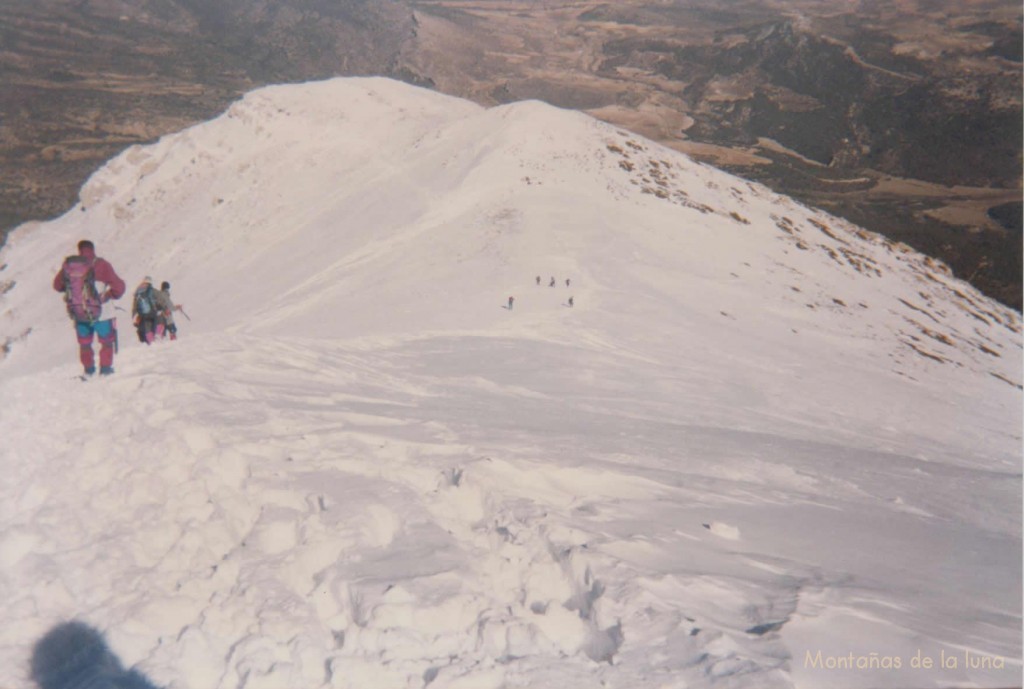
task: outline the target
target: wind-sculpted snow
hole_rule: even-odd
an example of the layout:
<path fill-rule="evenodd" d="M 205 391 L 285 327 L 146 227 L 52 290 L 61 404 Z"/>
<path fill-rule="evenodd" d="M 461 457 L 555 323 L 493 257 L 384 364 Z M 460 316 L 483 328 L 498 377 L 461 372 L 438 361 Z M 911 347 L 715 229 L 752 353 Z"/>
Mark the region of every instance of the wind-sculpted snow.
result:
<path fill-rule="evenodd" d="M 583 116 L 531 102 L 489 109 L 375 78 L 255 91 L 220 118 L 116 158 L 83 188 L 81 207 L 54 222 L 21 228 L 0 255 L 0 398 L 0 688 L 30 686 L 32 647 L 46 632 L 71 619 L 101 632 L 120 663 L 161 687 L 928 687 L 1013 685 L 1021 672 L 1020 320 L 917 253 Z M 131 286 L 145 274 L 170 281 L 192 320 L 178 322 L 182 339 L 148 348 L 123 333 L 114 377 L 77 381 L 74 334 L 48 282 L 79 238 L 90 237 Z"/>
<path fill-rule="evenodd" d="M 980 620 L 975 605 L 994 611 L 1012 583 L 1015 524 L 971 520 L 955 482 L 969 477 L 985 495 L 1013 497 L 1015 479 L 822 441 L 798 441 L 800 420 L 779 418 L 765 425 L 771 431 L 737 430 L 658 411 L 670 399 L 661 366 L 604 361 L 603 387 L 619 392 L 614 398 L 568 382 L 602 358 L 574 347 L 483 338 L 440 340 L 367 352 L 325 344 L 231 339 L 214 344 L 197 338 L 155 351 L 129 351 L 116 379 L 82 385 L 57 371 L 7 384 L 3 436 L 22 451 L 5 478 L 3 557 L 9 620 L 3 639 L 9 667 L 17 668 L 17 650 L 61 616 L 85 616 L 106 629 L 114 647 L 166 686 L 405 686 L 422 676 L 443 685 L 493 686 L 585 678 L 645 686 L 675 682 L 730 686 L 788 686 L 795 659 L 779 633 L 835 614 L 862 633 L 893 635 L 889 648 L 904 652 L 899 629 L 979 632 L 1005 618 L 995 612 Z M 928 572 L 932 541 L 953 549 L 981 549 L 992 559 L 982 600 L 942 600 L 946 587 L 968 586 L 976 575 L 946 563 L 941 581 Z M 1013 632 L 989 639 L 988 652 L 1013 656 Z M 717 420 L 757 425 L 748 408 Z M 871 644 L 875 638 L 846 632 L 846 645 Z M 40 432 L 43 417 L 63 421 L 57 432 Z M 664 388 L 658 395 L 641 395 L 635 385 Z"/>

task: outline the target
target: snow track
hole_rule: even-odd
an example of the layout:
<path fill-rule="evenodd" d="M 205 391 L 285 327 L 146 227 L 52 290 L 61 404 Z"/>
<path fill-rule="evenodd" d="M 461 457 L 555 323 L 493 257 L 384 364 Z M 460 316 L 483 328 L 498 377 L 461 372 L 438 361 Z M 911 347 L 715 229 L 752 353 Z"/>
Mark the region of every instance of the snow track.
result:
<path fill-rule="evenodd" d="M 669 496 L 675 489 L 632 473 L 554 465 L 525 447 L 499 453 L 460 441 L 462 423 L 443 424 L 446 394 L 431 380 L 412 386 L 389 376 L 389 358 L 267 341 L 247 349 L 223 343 L 199 365 L 191 355 L 199 343 L 177 343 L 158 352 L 127 354 L 124 366 L 153 356 L 151 372 L 80 383 L 55 371 L 42 387 L 16 380 L 0 431 L 20 447 L 34 448 L 5 479 L 7 495 L 22 486 L 21 499 L 4 505 L 3 522 L 13 524 L 0 543 L 12 619 L 4 643 L 40 635 L 74 603 L 78 617 L 102 623 L 115 647 L 140 668 L 179 667 L 174 677 L 152 672 L 153 680 L 183 687 L 364 686 L 369 677 L 388 686 L 501 686 L 525 684 L 538 668 L 567 679 L 583 675 L 615 677 L 620 653 L 642 655 L 654 636 L 675 647 L 673 658 L 648 659 L 652 681 L 755 672 L 784 664 L 786 653 L 777 640 L 750 639 L 756 657 L 698 621 L 703 607 L 718 623 L 742 628 L 762 619 L 743 592 L 723 581 L 691 582 L 647 572 L 646 561 L 659 559 L 640 505 Z M 602 530 L 604 522 L 633 513 L 638 531 L 626 538 Z M 42 416 L 78 420 L 39 437 L 28 420 Z M 27 578 L 42 576 L 45 599 L 36 595 Z M 86 516 L 69 524 L 61 516 L 69 512 Z M 70 413 L 86 405 L 89 415 Z"/>
<path fill-rule="evenodd" d="M 103 628 L 125 660 L 169 687 L 360 686 L 527 686 L 536 675 L 568 682 L 580 677 L 633 686 L 791 686 L 792 653 L 780 636 L 794 619 L 815 619 L 825 598 L 845 600 L 852 580 L 840 557 L 810 566 L 773 553 L 772 536 L 742 516 L 757 504 L 793 507 L 804 493 L 812 512 L 824 496 L 853 501 L 864 490 L 775 463 L 761 451 L 735 465 L 726 459 L 747 442 L 733 433 L 690 430 L 690 448 L 673 448 L 670 418 L 657 434 L 636 432 L 638 398 L 613 402 L 580 388 L 580 400 L 554 400 L 529 372 L 539 359 L 549 371 L 581 353 L 537 344 L 530 364 L 504 360 L 504 340 L 466 340 L 476 354 L 478 373 L 446 371 L 450 340 L 348 349 L 312 342 L 220 338 L 220 343 L 191 341 L 122 355 L 124 369 L 147 368 L 81 384 L 60 369 L 40 379 L 8 382 L 12 403 L 0 418 L 0 434 L 28 451 L 4 479 L 4 494 L 21 496 L 3 506 L 3 591 L 13 623 L 0 637 L 0 648 L 12 650 L 73 611 Z M 613 437 L 648 438 L 632 456 L 617 449 Z M 545 448 L 529 444 L 526 429 L 548 426 Z M 41 435 L 32 418 L 71 419 Z M 568 427 L 548 423 L 558 408 Z M 863 603 L 848 608 L 855 617 L 867 613 Z M 577 435 L 577 426 L 591 427 L 593 438 Z M 801 450 L 780 437 L 785 452 Z M 741 474 L 760 486 L 749 491 Z"/>

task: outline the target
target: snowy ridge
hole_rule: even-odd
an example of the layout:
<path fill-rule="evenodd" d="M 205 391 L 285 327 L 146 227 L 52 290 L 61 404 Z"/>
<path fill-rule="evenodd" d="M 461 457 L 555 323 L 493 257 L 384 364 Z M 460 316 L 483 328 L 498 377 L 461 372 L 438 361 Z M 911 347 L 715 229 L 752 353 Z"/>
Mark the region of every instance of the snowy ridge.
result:
<path fill-rule="evenodd" d="M 120 155 L 89 179 L 77 208 L 58 220 L 19 228 L 0 255 L 0 601 L 0 687 L 27 687 L 31 644 L 58 621 L 77 617 L 102 630 L 123 661 L 166 687 L 421 687 L 608 686 L 633 687 L 990 687 L 1018 683 L 1021 669 L 1021 318 L 950 276 L 944 266 L 892 242 L 585 116 L 531 101 L 490 109 L 382 79 L 346 79 L 254 91 L 219 118 Z M 73 333 L 49 283 L 61 260 L 85 236 L 133 287 L 146 274 L 169 281 L 191 317 L 174 344 L 145 349 L 123 325 L 116 375 L 111 380 L 77 383 Z M 914 653 L 959 657 L 958 667 L 912 668 Z M 888 659 L 887 667 L 856 667 L 871 657 Z"/>

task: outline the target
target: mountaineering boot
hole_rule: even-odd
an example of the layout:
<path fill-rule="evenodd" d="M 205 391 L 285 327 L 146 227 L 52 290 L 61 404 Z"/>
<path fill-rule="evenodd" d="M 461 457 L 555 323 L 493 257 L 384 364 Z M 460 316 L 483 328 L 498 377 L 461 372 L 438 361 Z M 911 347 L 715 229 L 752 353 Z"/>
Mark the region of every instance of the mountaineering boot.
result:
<path fill-rule="evenodd" d="M 111 366 L 104 366 L 100 368 L 100 375 L 103 376 L 110 375 L 114 373 L 114 368 Z"/>

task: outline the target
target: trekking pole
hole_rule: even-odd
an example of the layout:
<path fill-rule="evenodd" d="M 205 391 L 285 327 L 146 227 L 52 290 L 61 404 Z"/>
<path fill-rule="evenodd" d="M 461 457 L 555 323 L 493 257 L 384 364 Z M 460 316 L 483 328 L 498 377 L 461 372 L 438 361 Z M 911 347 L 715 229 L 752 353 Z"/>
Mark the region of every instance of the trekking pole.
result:
<path fill-rule="evenodd" d="M 178 310 L 185 316 L 188 321 L 191 321 L 191 319 L 181 306 L 177 306 Z"/>

